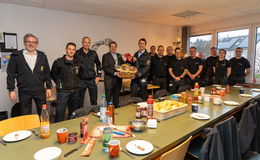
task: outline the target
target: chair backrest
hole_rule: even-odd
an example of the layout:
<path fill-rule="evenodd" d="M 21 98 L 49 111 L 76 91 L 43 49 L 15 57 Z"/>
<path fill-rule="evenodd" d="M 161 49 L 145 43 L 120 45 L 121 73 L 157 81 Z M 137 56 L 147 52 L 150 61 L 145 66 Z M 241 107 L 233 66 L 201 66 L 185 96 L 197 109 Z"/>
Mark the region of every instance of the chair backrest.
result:
<path fill-rule="evenodd" d="M 182 143 L 177 146 L 169 151 L 165 153 L 161 156 L 160 160 L 184 160 L 186 153 L 188 149 L 188 147 L 192 138 L 192 136 L 190 137 Z"/>
<path fill-rule="evenodd" d="M 15 131 L 22 130 L 26 130 L 34 128 L 40 127 L 40 120 L 38 114 L 33 114 L 35 115 L 26 115 L 12 118 L 1 121 L 0 122 L 0 136 L 2 136 Z"/>

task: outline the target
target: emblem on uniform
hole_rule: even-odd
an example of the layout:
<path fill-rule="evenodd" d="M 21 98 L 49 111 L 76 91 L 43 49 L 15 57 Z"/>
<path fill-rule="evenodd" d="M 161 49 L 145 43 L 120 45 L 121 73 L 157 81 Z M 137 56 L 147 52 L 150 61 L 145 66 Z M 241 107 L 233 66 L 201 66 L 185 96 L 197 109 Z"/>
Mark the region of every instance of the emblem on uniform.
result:
<path fill-rule="evenodd" d="M 44 66 L 41 66 L 40 70 L 43 71 L 44 70 Z"/>

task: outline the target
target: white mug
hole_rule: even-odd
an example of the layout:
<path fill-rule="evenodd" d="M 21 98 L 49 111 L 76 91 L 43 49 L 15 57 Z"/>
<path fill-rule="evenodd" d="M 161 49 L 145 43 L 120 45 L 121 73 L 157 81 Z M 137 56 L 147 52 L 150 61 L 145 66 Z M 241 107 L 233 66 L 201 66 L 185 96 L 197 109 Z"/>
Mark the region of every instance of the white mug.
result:
<path fill-rule="evenodd" d="M 209 102 L 210 100 L 210 95 L 208 94 L 204 94 L 204 101 L 205 101 Z"/>
<path fill-rule="evenodd" d="M 214 97 L 213 99 L 213 103 L 216 105 L 220 105 L 222 102 L 221 98 L 219 97 Z"/>

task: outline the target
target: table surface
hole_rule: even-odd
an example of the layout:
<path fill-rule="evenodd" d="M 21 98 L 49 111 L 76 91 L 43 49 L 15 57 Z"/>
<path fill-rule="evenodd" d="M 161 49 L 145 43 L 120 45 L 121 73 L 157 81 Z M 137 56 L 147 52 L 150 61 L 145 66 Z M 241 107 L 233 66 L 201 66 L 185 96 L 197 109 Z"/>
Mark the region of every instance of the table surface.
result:
<path fill-rule="evenodd" d="M 143 132 L 133 132 L 136 137 L 126 138 L 120 138 L 121 146 L 124 150 L 126 145 L 129 141 L 139 139 L 146 140 L 159 147 L 161 149 L 154 148 L 153 152 L 144 156 L 138 156 L 132 155 L 137 159 L 152 159 L 158 156 L 177 145 L 190 136 L 197 134 L 204 128 L 208 127 L 226 117 L 238 109 L 246 105 L 250 99 L 239 97 L 239 88 L 231 88 L 231 93 L 225 96 L 225 100 L 231 100 L 239 102 L 240 106 L 229 106 L 222 104 L 218 106 L 213 105 L 212 101 L 203 103 L 199 105 L 199 112 L 207 114 L 211 117 L 209 120 L 199 121 L 201 120 L 196 120 L 190 117 L 191 111 L 190 106 L 185 113 L 160 122 L 159 121 L 157 129 L 148 129 Z M 42 139 L 33 135 L 27 139 L 16 143 L 7 143 L 7 147 L 0 144 L 0 151 L 1 159 L 33 159 L 34 153 L 43 148 L 53 146 L 61 148 L 63 154 L 80 145 L 78 144 L 58 144 L 56 136 L 56 130 L 63 127 L 68 128 L 69 132 L 79 132 L 79 128 L 82 118 L 78 118 L 57 123 L 51 125 L 51 136 L 47 139 Z M 116 109 L 115 121 L 116 125 L 127 125 L 129 121 L 135 119 L 135 106 L 134 105 Z M 86 159 L 93 159 L 100 160 L 109 159 L 109 154 L 102 151 L 102 141 L 99 137 L 96 142 L 91 154 L 89 157 L 83 157 Z M 86 117 L 89 117 L 89 132 L 96 125 L 100 124 L 98 117 L 94 116 L 91 114 Z M 84 147 L 65 158 L 62 155 L 61 159 L 81 159 L 80 155 L 85 147 Z M 123 160 L 132 159 L 124 153 L 122 151 L 119 157 L 114 159 L 121 159 Z M 245 88 L 245 93 L 253 94 L 253 96 L 257 96 L 260 92 L 252 92 L 251 89 Z M 208 86 L 205 93 L 209 93 L 209 88 Z"/>

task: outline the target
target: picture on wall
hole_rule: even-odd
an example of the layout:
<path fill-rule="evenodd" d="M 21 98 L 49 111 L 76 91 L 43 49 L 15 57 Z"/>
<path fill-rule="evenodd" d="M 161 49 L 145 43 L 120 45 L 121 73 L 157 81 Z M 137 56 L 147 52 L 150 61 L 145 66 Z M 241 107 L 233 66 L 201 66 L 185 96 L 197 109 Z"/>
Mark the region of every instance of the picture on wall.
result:
<path fill-rule="evenodd" d="M 2 72 L 6 72 L 7 68 L 10 58 L 10 53 L 3 53 L 2 51 L 1 56 L 1 70 Z"/>

